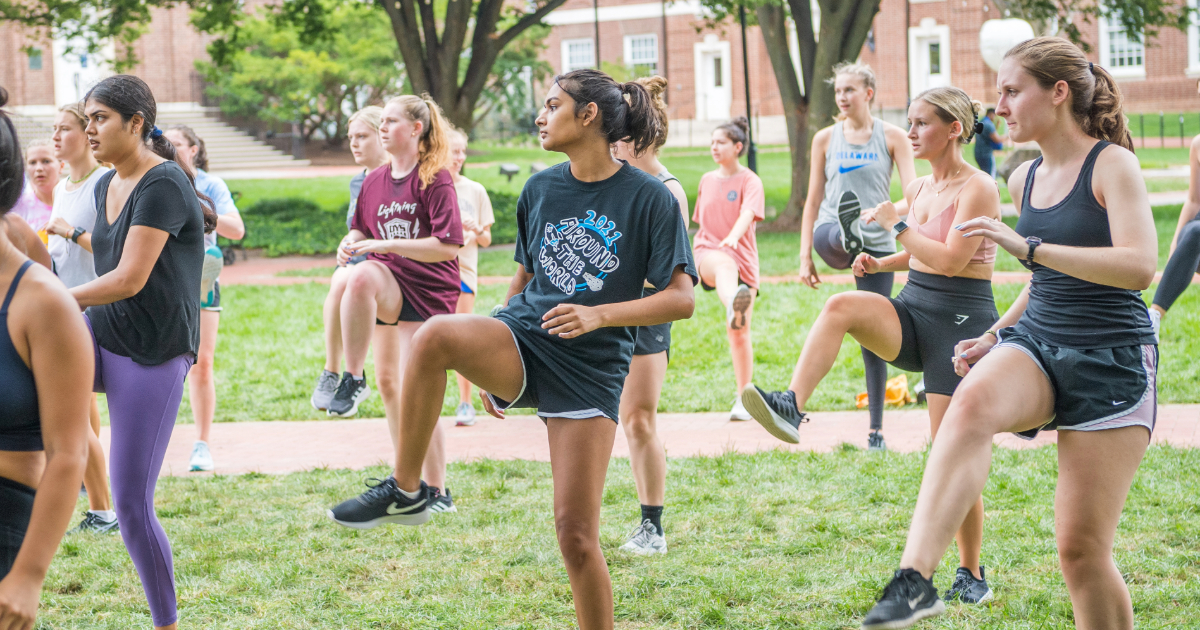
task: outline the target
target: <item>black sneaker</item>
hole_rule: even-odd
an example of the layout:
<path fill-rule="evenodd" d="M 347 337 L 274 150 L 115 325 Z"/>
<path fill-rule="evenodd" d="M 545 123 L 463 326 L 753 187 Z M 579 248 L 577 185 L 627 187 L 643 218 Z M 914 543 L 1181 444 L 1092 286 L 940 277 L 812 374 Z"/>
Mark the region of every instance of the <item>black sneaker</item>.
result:
<path fill-rule="evenodd" d="M 772 435 L 786 442 L 795 444 L 799 443 L 798 426 L 807 421 L 806 414 L 797 410 L 794 393 L 789 390 L 782 392 L 765 392 L 750 383 L 742 392 L 741 399 L 746 410 Z"/>
<path fill-rule="evenodd" d="M 887 450 L 886 443 L 882 434 L 880 431 L 873 431 L 869 433 L 868 442 L 868 450 L 882 452 Z"/>
<path fill-rule="evenodd" d="M 931 580 L 925 578 L 915 569 L 903 569 L 897 571 L 879 599 L 862 623 L 862 630 L 895 630 L 909 627 L 919 620 L 943 614 L 946 609 Z"/>
<path fill-rule="evenodd" d="M 356 379 L 348 372 L 344 372 L 332 399 L 328 405 L 327 414 L 331 416 L 351 417 L 356 414 L 359 403 L 363 402 L 371 393 L 367 383 L 365 370 L 362 379 Z"/>
<path fill-rule="evenodd" d="M 457 512 L 449 488 L 445 488 L 444 493 L 441 488 L 430 486 L 429 489 L 430 496 L 429 507 L 429 511 L 434 514 L 445 513 L 453 513 Z"/>
<path fill-rule="evenodd" d="M 115 517 L 110 521 L 104 520 L 101 516 L 88 510 L 80 523 L 74 528 L 66 532 L 68 535 L 86 532 L 97 533 L 116 533 L 120 531 L 117 519 Z"/>
<path fill-rule="evenodd" d="M 958 601 L 968 604 L 981 604 L 992 600 L 994 596 L 986 581 L 985 567 L 979 566 L 980 579 L 976 579 L 967 568 L 963 567 L 958 568 L 953 584 L 944 596 L 945 601 Z"/>
<path fill-rule="evenodd" d="M 430 489 L 423 481 L 417 498 L 410 499 L 403 494 L 396 485 L 394 478 L 389 476 L 386 480 L 368 479 L 367 484 L 370 490 L 356 497 L 345 501 L 326 512 L 329 517 L 340 525 L 357 529 L 370 529 L 382 524 L 391 523 L 406 525 L 421 525 L 429 520 Z"/>
<path fill-rule="evenodd" d="M 838 216 L 842 234 L 842 245 L 852 261 L 863 251 L 864 244 L 861 226 L 861 202 L 854 192 L 847 191 L 841 196 L 838 208 Z"/>

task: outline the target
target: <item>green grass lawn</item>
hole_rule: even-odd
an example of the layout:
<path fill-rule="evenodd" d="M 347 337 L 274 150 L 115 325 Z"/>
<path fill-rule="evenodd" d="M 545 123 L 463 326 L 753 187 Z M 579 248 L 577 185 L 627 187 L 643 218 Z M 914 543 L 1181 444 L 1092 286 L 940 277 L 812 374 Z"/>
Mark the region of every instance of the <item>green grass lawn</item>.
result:
<path fill-rule="evenodd" d="M 449 466 L 458 511 L 418 528 L 391 526 L 363 532 L 340 527 L 323 517 L 325 508 L 362 490 L 362 477 L 387 475 L 381 466 L 357 472 L 323 470 L 279 476 L 256 474 L 159 480 L 157 512 L 172 543 L 182 629 L 230 630 L 292 628 L 498 629 L 574 628 L 571 594 L 553 534 L 550 465 L 523 461 L 480 461 Z M 637 498 L 627 459 L 612 460 L 602 506 L 601 541 L 612 576 L 617 629 L 856 629 L 899 561 L 926 454 L 877 454 L 847 447 L 830 454 L 763 453 L 669 460 L 664 520 L 671 552 L 656 558 L 628 557 L 615 551 L 638 516 Z M 982 556 L 997 600 L 982 607 L 950 606 L 947 615 L 919 627 L 932 629 L 1072 629 L 1071 609 L 1055 551 L 1052 507 L 1057 465 L 1053 446 L 1032 451 L 997 450 L 984 500 L 988 509 Z M 1115 558 L 1131 591 L 1138 628 L 1192 628 L 1200 611 L 1199 501 L 1193 483 L 1200 474 L 1200 451 L 1151 447 L 1134 482 L 1115 541 Z M 144 594 L 119 536 L 80 535 L 66 538 L 52 566 L 44 590 L 38 628 L 110 630 L 151 627 Z M 958 558 L 952 546 L 934 579 L 940 591 L 949 587 Z"/>

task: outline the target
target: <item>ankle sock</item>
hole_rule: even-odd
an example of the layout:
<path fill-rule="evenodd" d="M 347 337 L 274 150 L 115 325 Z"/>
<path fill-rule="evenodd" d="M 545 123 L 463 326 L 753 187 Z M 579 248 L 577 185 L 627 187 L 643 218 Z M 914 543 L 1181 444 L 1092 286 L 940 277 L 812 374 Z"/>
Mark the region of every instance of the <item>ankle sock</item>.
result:
<path fill-rule="evenodd" d="M 397 490 L 404 496 L 409 499 L 417 499 L 420 495 L 420 491 L 410 492 L 402 489 L 397 486 Z"/>
<path fill-rule="evenodd" d="M 107 522 L 113 521 L 116 517 L 115 511 L 111 510 L 89 510 L 89 513 L 96 515 L 102 519 Z"/>
<path fill-rule="evenodd" d="M 661 523 L 661 519 L 664 507 L 662 506 L 655 506 L 641 505 L 641 517 L 643 521 L 648 520 L 653 524 L 659 536 L 664 535 L 664 530 Z"/>

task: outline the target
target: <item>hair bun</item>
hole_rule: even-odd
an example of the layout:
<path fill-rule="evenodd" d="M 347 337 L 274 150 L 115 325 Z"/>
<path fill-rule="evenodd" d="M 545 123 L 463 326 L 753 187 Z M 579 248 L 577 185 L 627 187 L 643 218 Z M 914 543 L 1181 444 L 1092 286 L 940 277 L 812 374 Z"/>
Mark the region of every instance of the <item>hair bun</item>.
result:
<path fill-rule="evenodd" d="M 750 124 L 748 119 L 744 116 L 739 116 L 735 118 L 730 122 L 740 128 L 744 133 L 748 133 L 750 128 Z"/>

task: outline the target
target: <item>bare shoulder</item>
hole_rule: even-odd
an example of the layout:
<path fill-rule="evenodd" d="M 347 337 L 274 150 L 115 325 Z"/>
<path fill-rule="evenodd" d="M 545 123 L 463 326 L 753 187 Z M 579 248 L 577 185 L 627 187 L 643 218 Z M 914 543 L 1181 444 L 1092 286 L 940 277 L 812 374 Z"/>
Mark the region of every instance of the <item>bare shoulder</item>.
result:
<path fill-rule="evenodd" d="M 1140 161 L 1134 153 L 1117 145 L 1110 144 L 1100 151 L 1096 159 L 1094 170 L 1100 177 L 1093 177 L 1093 181 L 1097 184 L 1097 188 L 1106 188 L 1111 185 L 1127 185 L 1132 178 L 1142 182 Z"/>
<path fill-rule="evenodd" d="M 907 141 L 907 131 L 900 127 L 891 123 L 881 120 L 882 125 L 883 123 L 885 136 L 889 142 Z"/>
<path fill-rule="evenodd" d="M 74 320 L 78 320 L 77 324 L 83 327 L 82 316 L 78 303 L 63 284 L 53 272 L 39 264 L 33 264 L 26 271 L 20 281 L 10 309 L 10 315 L 14 323 L 23 329 L 35 323 L 40 324 L 39 328 L 52 331 L 59 331 L 64 326 L 71 326 Z"/>
<path fill-rule="evenodd" d="M 831 125 L 820 130 L 814 135 L 813 142 L 813 147 L 827 147 L 833 132 L 834 126 Z"/>
<path fill-rule="evenodd" d="M 1190 144 L 1190 150 L 1193 155 L 1200 152 L 1200 135 L 1196 135 L 1192 140 Z"/>

